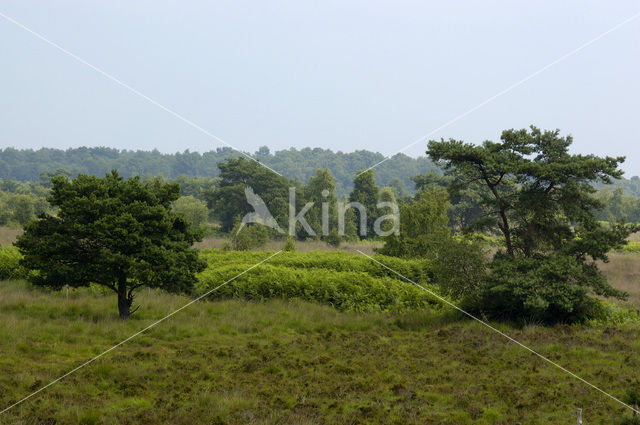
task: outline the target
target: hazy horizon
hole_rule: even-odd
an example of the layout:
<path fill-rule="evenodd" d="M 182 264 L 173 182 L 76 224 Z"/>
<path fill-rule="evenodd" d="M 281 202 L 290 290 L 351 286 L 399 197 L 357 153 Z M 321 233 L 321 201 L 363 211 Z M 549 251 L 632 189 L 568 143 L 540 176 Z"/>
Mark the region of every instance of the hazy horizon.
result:
<path fill-rule="evenodd" d="M 636 0 L 605 4 L 593 1 L 518 3 L 502 1 L 436 4 L 416 2 L 324 2 L 320 4 L 280 1 L 269 3 L 196 1 L 185 4 L 144 1 L 128 4 L 24 1 L 8 0 L 0 7 L 1 12 L 175 111 L 242 151 L 253 153 L 262 145 L 273 151 L 318 147 L 347 153 L 362 149 L 389 155 L 636 14 L 640 9 Z M 62 149 L 83 146 L 164 152 L 205 152 L 224 146 L 8 21 L 0 17 L 1 54 L 0 59 L 0 147 Z M 535 126 L 574 135 L 573 152 L 628 157 L 623 167 L 627 177 L 640 174 L 639 130 L 636 124 L 640 103 L 640 22 L 637 18 L 429 138 L 453 138 L 475 143 L 498 139 L 503 129 Z M 423 156 L 427 143 L 419 143 L 403 153 L 413 157 Z"/>

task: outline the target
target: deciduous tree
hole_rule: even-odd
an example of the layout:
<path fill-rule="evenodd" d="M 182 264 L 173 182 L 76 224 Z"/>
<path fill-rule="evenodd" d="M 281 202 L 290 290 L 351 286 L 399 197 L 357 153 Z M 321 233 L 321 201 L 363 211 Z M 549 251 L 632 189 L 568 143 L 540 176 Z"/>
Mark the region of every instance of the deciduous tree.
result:
<path fill-rule="evenodd" d="M 95 284 L 108 288 L 117 294 L 119 315 L 123 319 L 129 318 L 136 290 L 143 286 L 158 288 L 173 292 L 188 292 L 196 281 L 195 274 L 204 269 L 204 262 L 199 258 L 196 250 L 191 247 L 198 237 L 186 220 L 172 212 L 171 205 L 179 196 L 179 185 L 166 184 L 156 180 L 143 184 L 138 177 L 124 180 L 115 170 L 103 178 L 81 174 L 73 180 L 61 176 L 53 178 L 49 203 L 58 208 L 57 215 L 41 214 L 38 219 L 28 224 L 16 244 L 24 256 L 21 264 L 32 271 L 34 284 L 59 289 L 65 286 L 80 287 Z"/>

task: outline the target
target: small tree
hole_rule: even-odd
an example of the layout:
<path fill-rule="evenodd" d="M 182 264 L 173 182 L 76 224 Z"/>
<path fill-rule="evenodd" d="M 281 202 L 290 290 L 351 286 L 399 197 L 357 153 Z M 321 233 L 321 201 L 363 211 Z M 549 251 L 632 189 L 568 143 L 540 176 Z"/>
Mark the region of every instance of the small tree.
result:
<path fill-rule="evenodd" d="M 230 246 L 233 250 L 251 250 L 265 246 L 269 240 L 269 230 L 267 227 L 260 224 L 254 224 L 244 225 L 238 221 L 229 234 Z"/>
<path fill-rule="evenodd" d="M 330 230 L 337 228 L 337 198 L 335 194 L 335 183 L 333 177 L 328 169 L 317 169 L 316 174 L 309 179 L 308 183 L 303 189 L 304 202 L 312 202 L 314 203 L 306 215 L 306 219 L 310 226 L 316 234 L 316 238 L 326 238 L 325 231 L 328 234 Z M 323 208 L 326 207 L 326 217 L 323 223 Z M 301 233 L 306 236 L 306 231 Z"/>
<path fill-rule="evenodd" d="M 372 236 L 375 235 L 374 230 L 374 223 L 378 217 L 378 214 L 376 206 L 378 202 L 379 192 L 380 190 L 375 180 L 374 173 L 372 170 L 368 170 L 356 176 L 354 180 L 354 186 L 349 197 L 349 202 L 356 202 L 361 204 L 365 209 L 367 217 L 367 225 L 366 227 L 367 235 L 359 235 L 362 240 L 368 235 Z M 361 218 L 358 216 L 358 223 Z"/>
<path fill-rule="evenodd" d="M 449 204 L 447 192 L 442 188 L 430 187 L 418 193 L 413 203 L 400 205 L 400 220 L 401 226 L 399 235 L 393 234 L 384 238 L 386 244 L 378 251 L 385 255 L 412 258 L 420 257 L 435 258 L 441 246 L 451 240 L 451 233 L 447 225 L 448 221 L 447 211 Z"/>
<path fill-rule="evenodd" d="M 385 255 L 409 258 L 425 258 L 431 263 L 432 276 L 443 292 L 455 298 L 460 298 L 470 291 L 475 290 L 484 277 L 486 267 L 485 254 L 479 245 L 468 240 L 454 238 L 447 224 L 448 220 L 447 211 L 450 206 L 447 191 L 441 187 L 433 185 L 426 187 L 416 194 L 416 199 L 410 204 L 403 204 L 400 209 L 400 233 L 385 237 L 385 245 L 377 251 Z"/>
<path fill-rule="evenodd" d="M 177 214 L 181 214 L 191 226 L 195 230 L 203 231 L 205 228 L 209 214 L 209 210 L 205 202 L 198 199 L 191 195 L 186 196 L 182 196 L 173 203 L 173 209 Z"/>
<path fill-rule="evenodd" d="M 165 184 L 156 180 L 143 185 L 137 177 L 125 181 L 115 170 L 103 178 L 81 175 L 72 180 L 62 176 L 53 178 L 49 203 L 58 209 L 57 216 L 45 214 L 28 224 L 16 244 L 24 256 L 21 264 L 33 271 L 33 284 L 59 289 L 65 286 L 80 287 L 94 283 L 110 289 L 117 294 L 119 315 L 123 319 L 129 318 L 136 290 L 143 286 L 160 288 L 173 292 L 189 291 L 195 282 L 195 273 L 204 269 L 205 265 L 191 245 L 199 238 L 187 222 L 171 210 L 171 203 L 179 197 L 179 185 Z"/>

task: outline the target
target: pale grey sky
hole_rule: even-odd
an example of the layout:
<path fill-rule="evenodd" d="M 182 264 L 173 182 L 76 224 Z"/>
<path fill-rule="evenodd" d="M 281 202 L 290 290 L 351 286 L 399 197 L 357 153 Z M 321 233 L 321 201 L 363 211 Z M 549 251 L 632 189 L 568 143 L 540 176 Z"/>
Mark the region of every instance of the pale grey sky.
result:
<path fill-rule="evenodd" d="M 273 150 L 310 146 L 346 151 L 365 149 L 390 154 L 640 11 L 640 1 L 370 1 L 157 1 L 56 1 L 2 0 L 0 11 L 188 118 L 237 147 L 252 152 L 264 144 Z M 205 151 L 223 146 L 0 17 L 0 146 L 22 148 L 95 146 L 175 152 L 187 149 Z M 640 174 L 640 19 L 637 19 L 433 136 L 458 138 L 473 142 L 498 138 L 502 129 L 527 127 L 558 128 L 574 136 L 576 152 L 627 156 L 627 177 Z M 413 156 L 423 154 L 427 143 L 420 143 L 405 152 Z"/>

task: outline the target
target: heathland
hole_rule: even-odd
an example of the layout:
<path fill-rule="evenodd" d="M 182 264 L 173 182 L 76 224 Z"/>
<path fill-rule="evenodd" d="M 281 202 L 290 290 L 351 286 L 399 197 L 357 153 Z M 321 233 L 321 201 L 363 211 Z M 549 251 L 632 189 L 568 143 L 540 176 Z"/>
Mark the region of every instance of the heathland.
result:
<path fill-rule="evenodd" d="M 606 423 L 626 410 L 610 399 L 478 323 L 468 320 L 435 300 L 426 298 L 425 308 L 383 309 L 374 307 L 364 311 L 332 307 L 326 298 L 306 301 L 280 293 L 271 297 L 256 291 L 251 302 L 236 294 L 254 281 L 255 287 L 290 272 L 317 277 L 319 271 L 341 268 L 339 283 L 350 273 L 373 282 L 380 279 L 415 290 L 409 283 L 387 276 L 386 271 L 360 255 L 324 246 L 331 251 L 283 252 L 249 278 L 208 299 L 197 302 L 2 415 L 2 424 L 61 424 L 298 424 L 363 423 L 416 424 L 431 423 L 454 424 L 573 423 L 576 409 L 582 407 L 589 423 Z M 142 291 L 136 301 L 142 307 L 125 323 L 117 318 L 113 297 L 94 287 L 54 293 L 35 288 L 20 280 L 0 283 L 0 331 L 1 351 L 0 400 L 4 408 L 190 301 L 189 297 L 168 294 L 158 290 Z M 640 322 L 622 313 L 617 322 L 545 326 L 534 323 L 517 326 L 494 323 L 499 329 L 606 391 L 620 398 L 637 379 Z M 640 288 L 635 283 L 640 272 L 640 257 L 632 253 L 614 253 L 605 270 L 614 286 L 631 292 L 631 299 L 611 306 L 640 309 Z M 213 264 L 242 264 L 267 256 L 270 252 L 204 251 Z M 200 283 L 206 287 L 236 276 L 236 269 L 215 267 L 202 273 Z M 402 270 L 420 281 L 420 269 L 410 262 Z"/>

